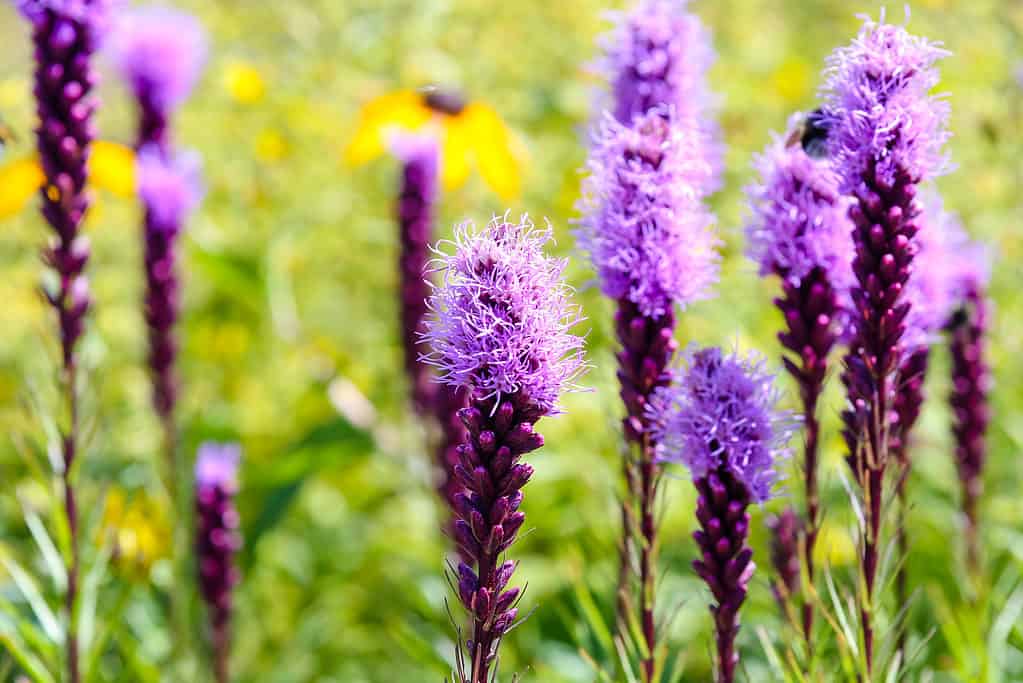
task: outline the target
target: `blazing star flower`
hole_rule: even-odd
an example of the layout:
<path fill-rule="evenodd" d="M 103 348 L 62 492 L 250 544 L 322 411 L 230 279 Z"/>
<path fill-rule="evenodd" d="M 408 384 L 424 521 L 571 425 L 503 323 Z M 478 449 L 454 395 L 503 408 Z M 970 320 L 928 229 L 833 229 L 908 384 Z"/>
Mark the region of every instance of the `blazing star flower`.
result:
<path fill-rule="evenodd" d="M 746 228 L 747 256 L 756 263 L 762 276 L 775 274 L 798 284 L 816 268 L 827 272 L 833 287 L 842 292 L 853 283 L 851 264 L 853 249 L 851 234 L 852 226 L 848 219 L 849 200 L 841 196 L 838 187 L 839 179 L 828 160 L 811 157 L 799 142 L 789 142 L 802 124 L 803 115 L 797 115 L 790 120 L 789 134 L 784 138 L 775 135 L 765 153 L 754 158 L 754 166 L 760 181 L 745 188 L 750 210 Z"/>
<path fill-rule="evenodd" d="M 747 542 L 750 519 L 747 509 L 750 503 L 767 500 L 776 481 L 776 462 L 788 456 L 786 445 L 793 431 L 793 419 L 775 409 L 778 398 L 773 376 L 764 370 L 764 361 L 757 356 L 725 355 L 718 347 L 688 351 L 682 366 L 675 371 L 672 385 L 658 390 L 649 406 L 661 460 L 685 464 L 691 472 L 698 492 L 696 515 L 701 528 L 693 534 L 702 554 L 693 567 L 709 586 L 716 602 L 710 607 L 715 623 L 719 683 L 732 683 L 739 658 L 733 644 L 739 627 L 738 615 L 755 567 Z"/>
<path fill-rule="evenodd" d="M 164 148 L 168 145 L 168 119 L 173 112 L 188 96 L 198 79 L 207 54 L 206 36 L 198 20 L 191 15 L 170 8 L 149 7 L 120 13 L 108 43 L 108 51 L 120 74 L 132 90 L 139 104 L 141 121 L 138 146 L 155 143 Z"/>
<path fill-rule="evenodd" d="M 753 161 L 760 180 L 746 189 L 750 209 L 746 227 L 747 255 L 758 265 L 761 276 L 775 275 L 781 279 L 782 295 L 774 301 L 784 317 L 786 329 L 777 336 L 790 355 L 784 359 L 786 369 L 799 385 L 806 436 L 803 454 L 804 490 L 806 503 L 805 554 L 808 581 L 814 581 L 814 548 L 819 527 L 818 463 L 820 427 L 816 411 L 828 372 L 828 356 L 848 323 L 848 291 L 853 281 L 851 266 L 853 254 L 852 225 L 848 218 L 849 200 L 838 193 L 838 177 L 828 160 L 818 155 L 821 136 L 826 140 L 827 131 L 817 129 L 821 114 L 813 111 L 810 115 L 794 115 L 785 138 L 775 136 L 767 150 Z M 812 632 L 813 605 L 804 601 L 804 634 Z"/>
<path fill-rule="evenodd" d="M 478 168 L 485 183 L 504 200 L 517 197 L 521 189 L 521 162 L 510 131 L 494 109 L 480 102 L 469 102 L 456 90 L 428 88 L 419 91 L 402 90 L 379 97 L 367 103 L 361 111 L 354 135 L 345 153 L 348 162 L 357 165 L 371 161 L 385 152 L 388 140 L 395 131 L 425 132 L 435 136 L 441 148 L 440 174 L 443 188 L 449 190 L 459 187 L 467 181 L 474 166 Z"/>
<path fill-rule="evenodd" d="M 948 137 L 946 126 L 948 105 L 929 93 L 939 80 L 935 63 L 947 53 L 925 39 L 910 35 L 904 27 L 878 22 L 867 20 L 852 45 L 836 50 L 829 59 L 829 75 L 825 89 L 824 122 L 828 132 L 828 151 L 840 180 L 840 190 L 856 199 L 850 211 L 856 254 L 852 267 L 857 281 L 851 291 L 855 331 L 843 376 L 849 400 L 843 415 L 849 463 L 864 494 L 864 540 L 862 547 L 861 567 L 865 590 L 860 593 L 865 667 L 868 678 L 873 668 L 874 637 L 872 619 L 883 510 L 885 470 L 891 455 L 890 420 L 883 418 L 892 412 L 904 348 L 903 337 L 911 305 L 904 293 L 913 271 L 914 239 L 922 226 L 918 185 L 946 170 L 943 146 Z"/>
<path fill-rule="evenodd" d="M 146 280 L 145 317 L 149 332 L 149 366 L 153 381 L 153 401 L 158 415 L 166 421 L 171 419 L 176 402 L 178 389 L 175 368 L 177 345 L 174 332 L 180 309 L 180 286 L 177 268 L 177 239 L 189 215 L 199 203 L 203 192 L 198 155 L 184 152 L 169 160 L 156 144 L 141 149 L 138 158 L 139 194 L 145 209 L 144 254 Z"/>
<path fill-rule="evenodd" d="M 948 325 L 950 353 L 952 360 L 950 403 L 953 417 L 952 431 L 955 444 L 955 456 L 961 487 L 961 503 L 964 514 L 968 568 L 976 575 L 981 569 L 981 560 L 979 529 L 979 503 L 983 490 L 983 471 L 987 456 L 986 434 L 990 420 L 989 396 L 993 381 L 987 357 L 986 341 L 990 325 L 991 304 L 986 295 L 991 260 L 985 253 L 978 250 L 967 256 L 961 266 L 959 281 L 963 289 L 958 311 Z"/>
<path fill-rule="evenodd" d="M 695 154 L 694 141 L 657 111 L 638 116 L 628 127 L 607 116 L 593 138 L 589 167 L 591 174 L 584 182 L 583 219 L 576 236 L 581 249 L 588 253 L 598 274 L 602 291 L 612 299 L 632 301 L 644 316 L 659 318 L 673 309 L 710 296 L 718 277 L 719 241 L 713 230 L 714 220 L 696 190 L 709 173 L 709 167 Z"/>
<path fill-rule="evenodd" d="M 502 396 L 518 394 L 542 416 L 556 413 L 558 395 L 571 388 L 584 367 L 582 339 L 568 332 L 581 319 L 578 307 L 571 303 L 570 291 L 561 276 L 568 261 L 546 257 L 542 248 L 552 237 L 552 228 L 536 229 L 526 216 L 518 225 L 497 217 L 483 230 L 478 232 L 470 222 L 456 228 L 453 254 L 441 254 L 431 268 L 442 276 L 442 285 L 436 289 L 429 302 L 436 315 L 429 321 L 423 338 L 432 350 L 423 359 L 440 370 L 442 382 L 471 390 L 476 400 L 501 400 Z"/>
<path fill-rule="evenodd" d="M 433 220 L 437 195 L 439 152 L 436 142 L 431 136 L 423 135 L 397 134 L 392 139 L 392 152 L 402 161 L 401 182 L 397 207 L 400 246 L 399 273 L 401 284 L 401 316 L 405 369 L 411 385 L 412 405 L 422 416 L 431 412 L 435 392 L 429 367 L 419 360 L 419 339 L 425 329 L 429 286 L 423 276 L 430 259 L 430 246 L 433 236 Z"/>
<path fill-rule="evenodd" d="M 507 587 L 517 564 L 511 560 L 500 562 L 501 555 L 511 546 L 524 521 L 521 490 L 531 477 L 534 469 L 521 458 L 544 444 L 534 425 L 542 417 L 556 412 L 559 394 L 574 387 L 573 381 L 583 369 L 582 339 L 569 333 L 579 317 L 562 277 L 566 262 L 545 256 L 543 247 L 551 238 L 551 229 L 538 230 L 525 218 L 517 225 L 499 217 L 479 232 L 468 223 L 456 229 L 455 253 L 440 255 L 434 268 L 443 276 L 429 303 L 434 314 L 423 337 L 432 349 L 423 358 L 440 369 L 439 380 L 468 393 L 470 405 L 458 412 L 467 433 L 452 471 L 463 489 L 453 496 L 455 539 L 462 554 L 457 577 L 458 597 L 472 618 L 471 634 L 456 654 L 456 671 L 460 681 L 490 682 L 500 640 L 515 622 L 520 589 Z"/>
<path fill-rule="evenodd" d="M 719 188 L 724 150 L 717 124 L 712 118 L 716 102 L 707 82 L 707 74 L 716 57 L 710 33 L 697 16 L 686 11 L 687 0 L 640 0 L 631 12 L 615 15 L 616 27 L 600 41 L 604 54 L 596 66 L 611 85 L 613 101 L 609 107 L 618 121 L 627 127 L 634 118 L 656 109 L 673 116 L 677 124 L 699 140 L 699 158 L 710 166 L 699 189 L 707 194 Z"/>
<path fill-rule="evenodd" d="M 208 608 L 213 643 L 215 676 L 218 683 L 225 683 L 228 679 L 228 662 L 233 589 L 239 580 L 239 573 L 234 561 L 234 556 L 240 548 L 239 517 L 234 505 L 234 498 L 238 490 L 237 472 L 241 455 L 240 448 L 235 444 L 204 443 L 199 449 L 195 467 L 196 505 L 196 550 L 198 561 L 198 575 L 200 592 Z"/>

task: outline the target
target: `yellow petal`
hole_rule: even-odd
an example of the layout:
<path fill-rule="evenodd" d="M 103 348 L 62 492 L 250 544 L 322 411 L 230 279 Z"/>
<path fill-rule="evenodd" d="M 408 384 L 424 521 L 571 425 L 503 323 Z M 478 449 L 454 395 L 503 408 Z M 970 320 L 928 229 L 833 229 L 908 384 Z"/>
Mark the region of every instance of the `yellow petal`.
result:
<path fill-rule="evenodd" d="M 264 98 L 266 87 L 262 74 L 253 65 L 240 61 L 231 61 L 226 64 L 223 71 L 223 84 L 225 89 L 234 100 L 241 104 L 255 104 Z"/>
<path fill-rule="evenodd" d="M 452 190 L 464 184 L 470 175 L 472 156 L 472 145 L 473 141 L 470 123 L 463 111 L 461 115 L 443 118 L 443 139 L 441 147 L 441 182 L 444 190 Z"/>
<path fill-rule="evenodd" d="M 280 134 L 275 131 L 268 129 L 261 132 L 256 139 L 255 148 L 256 157 L 261 161 L 268 163 L 275 163 L 284 159 L 288 154 L 288 146 L 286 141 Z"/>
<path fill-rule="evenodd" d="M 504 200 L 516 199 L 521 191 L 521 165 L 513 150 L 511 134 L 497 112 L 482 103 L 470 104 L 462 115 L 466 120 L 470 138 L 470 143 L 484 181 Z"/>
<path fill-rule="evenodd" d="M 408 130 L 416 130 L 431 120 L 433 113 L 423 104 L 420 94 L 410 90 L 403 90 L 376 98 L 367 103 L 361 111 L 354 135 L 345 152 L 346 161 L 352 165 L 362 164 L 378 157 L 385 151 L 385 138 L 387 130 L 393 128 Z"/>
<path fill-rule="evenodd" d="M 0 168 L 0 219 L 12 216 L 20 212 L 41 187 L 45 178 L 37 157 L 33 154 L 13 161 Z"/>
<path fill-rule="evenodd" d="M 89 170 L 91 182 L 97 187 L 105 189 L 122 198 L 132 197 L 136 190 L 135 163 L 135 156 L 132 149 L 120 144 L 101 140 L 94 143 L 90 158 L 90 166 Z"/>

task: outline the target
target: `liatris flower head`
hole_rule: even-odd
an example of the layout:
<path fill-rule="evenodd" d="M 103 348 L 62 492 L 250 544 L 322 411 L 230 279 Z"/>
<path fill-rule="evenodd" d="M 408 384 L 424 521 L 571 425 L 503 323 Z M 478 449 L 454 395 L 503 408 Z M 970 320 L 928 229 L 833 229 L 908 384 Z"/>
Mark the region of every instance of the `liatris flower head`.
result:
<path fill-rule="evenodd" d="M 117 68 L 138 99 L 147 105 L 157 108 L 166 116 L 186 99 L 197 82 L 208 51 L 206 35 L 199 21 L 192 15 L 167 7 L 147 7 L 127 11 L 119 15 L 108 45 L 109 52 Z"/>
<path fill-rule="evenodd" d="M 842 194 L 858 194 L 865 182 L 893 188 L 901 177 L 913 185 L 942 173 L 948 167 L 942 147 L 950 135 L 945 128 L 948 115 L 948 103 L 928 93 L 940 80 L 935 64 L 949 54 L 937 44 L 911 34 L 902 26 L 885 23 L 883 14 L 880 23 L 867 19 L 853 43 L 834 52 L 828 59 L 829 75 L 824 89 L 826 125 L 829 129 L 829 150 L 842 179 Z"/>
<path fill-rule="evenodd" d="M 62 18 L 90 24 L 95 27 L 104 26 L 109 17 L 112 6 L 119 4 L 118 0 L 14 0 L 15 5 L 27 19 L 34 22 L 45 20 L 49 17 Z M 64 28 L 64 34 L 70 43 L 74 40 Z"/>
<path fill-rule="evenodd" d="M 849 200 L 841 196 L 838 189 L 839 179 L 828 160 L 811 157 L 798 142 L 791 144 L 792 134 L 801 124 L 802 115 L 797 115 L 790 121 L 789 134 L 784 138 L 775 135 L 765 153 L 755 158 L 754 165 L 760 181 L 745 188 L 749 204 L 749 216 L 745 230 L 748 244 L 747 256 L 759 265 L 760 275 L 777 274 L 797 284 L 815 268 L 820 268 L 827 273 L 832 286 L 839 291 L 845 291 L 853 281 L 851 266 L 853 251 L 852 226 L 848 218 Z"/>
<path fill-rule="evenodd" d="M 687 11 L 687 0 L 640 0 L 630 12 L 617 15 L 615 29 L 600 41 L 604 54 L 596 66 L 611 85 L 613 101 L 608 107 L 620 123 L 628 126 L 634 118 L 656 109 L 675 118 L 678 123 L 699 139 L 700 157 L 710 166 L 701 189 L 709 193 L 719 186 L 723 155 L 719 131 L 711 118 L 716 102 L 707 82 L 707 74 L 716 57 L 710 33 L 697 16 Z"/>
<path fill-rule="evenodd" d="M 774 384 L 774 376 L 766 371 L 764 359 L 755 353 L 743 358 L 737 354 L 726 354 L 718 348 L 688 350 L 681 366 L 675 370 L 672 385 L 658 390 L 650 407 L 655 428 L 659 456 L 662 461 L 682 463 L 688 467 L 694 479 L 702 479 L 722 468 L 744 486 L 753 502 L 767 501 L 777 478 L 776 463 L 789 455 L 786 445 L 794 430 L 796 420 L 790 415 L 776 410 L 779 393 Z"/>
<path fill-rule="evenodd" d="M 137 178 L 139 195 L 148 213 L 152 227 L 162 232 L 177 232 L 184 224 L 188 216 L 198 205 L 204 194 L 201 171 L 201 160 L 198 154 L 191 152 L 180 152 L 170 159 L 153 144 L 140 149 L 137 159 Z"/>
<path fill-rule="evenodd" d="M 683 306 L 710 295 L 712 285 L 717 281 L 719 258 L 716 250 L 720 243 L 712 230 L 714 219 L 702 202 L 697 188 L 707 180 L 709 168 L 696 152 L 696 139 L 657 110 L 636 117 L 628 126 L 606 117 L 594 135 L 589 166 L 591 174 L 584 183 L 583 217 L 577 235 L 580 248 L 588 253 L 598 275 L 602 291 L 611 298 L 631 301 L 648 317 L 663 316 L 676 305 Z"/>
<path fill-rule="evenodd" d="M 503 395 L 518 394 L 542 414 L 557 412 L 559 394 L 570 388 L 584 368 L 583 339 L 570 333 L 570 328 L 581 320 L 579 308 L 570 301 L 570 290 L 561 277 L 567 261 L 548 257 L 542 250 L 553 234 L 550 226 L 538 230 L 525 215 L 518 224 L 498 217 L 480 231 L 469 222 L 456 228 L 453 254 L 439 253 L 430 269 L 441 274 L 442 281 L 429 298 L 434 314 L 422 339 L 431 349 L 423 359 L 439 369 L 442 382 L 469 389 L 474 400 L 496 398 L 495 407 Z"/>
<path fill-rule="evenodd" d="M 770 544 L 771 562 L 776 573 L 774 587 L 776 598 L 783 608 L 799 589 L 801 568 L 800 549 L 801 537 L 805 532 L 804 524 L 795 510 L 791 507 L 787 507 L 779 514 L 768 519 L 768 528 L 771 533 Z"/>

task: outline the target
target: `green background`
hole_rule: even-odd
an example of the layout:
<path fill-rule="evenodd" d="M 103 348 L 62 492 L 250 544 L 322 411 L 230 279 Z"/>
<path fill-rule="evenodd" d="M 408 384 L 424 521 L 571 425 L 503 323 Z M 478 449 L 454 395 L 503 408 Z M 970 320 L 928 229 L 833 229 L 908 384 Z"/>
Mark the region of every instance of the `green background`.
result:
<path fill-rule="evenodd" d="M 396 233 L 392 217 L 396 165 L 387 158 L 353 170 L 341 160 L 361 105 L 376 95 L 433 82 L 454 84 L 498 110 L 527 149 L 523 197 L 506 207 L 475 177 L 443 198 L 439 232 L 468 217 L 480 222 L 506 210 L 551 219 L 587 317 L 590 391 L 565 398 L 566 414 L 540 423 L 548 445 L 531 459 L 538 472 L 526 491 L 527 533 L 514 548 L 533 614 L 502 646 L 502 679 L 560 683 L 598 680 L 577 650 L 585 646 L 607 663 L 592 611 L 609 620 L 616 564 L 619 439 L 609 304 L 601 298 L 570 234 L 585 159 L 584 134 L 598 80 L 585 67 L 596 55 L 595 37 L 608 29 L 606 3 L 593 0 L 310 0 L 295 2 L 193 0 L 176 4 L 199 15 L 212 35 L 212 53 L 203 83 L 179 116 L 177 138 L 202 152 L 209 194 L 184 239 L 185 293 L 181 422 L 189 454 L 203 438 L 238 439 L 245 452 L 240 501 L 247 540 L 238 599 L 234 668 L 239 681 L 344 683 L 441 681 L 449 667 L 453 631 L 445 611 L 445 549 L 422 430 L 407 412 L 396 323 Z M 1023 4 L 1014 0 L 915 2 L 910 30 L 944 42 L 953 55 L 942 64 L 942 86 L 952 107 L 950 152 L 959 168 L 938 183 L 949 208 L 959 212 L 972 236 L 994 245 L 992 360 L 996 384 L 982 528 L 992 577 L 1005 591 L 993 603 L 997 615 L 1023 567 L 1023 391 L 1020 178 L 1022 92 L 1017 79 Z M 692 4 L 712 30 L 720 57 L 709 78 L 723 99 L 720 116 L 728 146 L 725 189 L 711 200 L 726 247 L 718 298 L 698 303 L 680 316 L 680 341 L 756 348 L 777 359 L 776 281 L 761 281 L 742 253 L 743 186 L 751 181 L 750 161 L 795 110 L 813 108 L 824 57 L 858 30 L 857 12 L 878 13 L 880 4 L 837 0 L 722 0 Z M 94 247 L 90 275 L 97 303 L 83 351 L 89 373 L 85 390 L 88 420 L 96 430 L 81 470 L 86 513 L 96 515 L 111 485 L 133 492 L 155 487 L 160 432 L 149 410 L 140 301 L 139 210 L 128 201 L 103 193 L 87 229 Z M 913 641 L 935 629 L 908 678 L 932 671 L 939 681 L 976 680 L 978 661 L 995 656 L 1006 673 L 987 680 L 1023 680 L 1023 634 L 1013 628 L 955 635 L 948 614 L 970 614 L 962 594 L 957 482 L 948 439 L 947 354 L 939 347 L 928 383 L 929 401 L 915 442 L 909 572 L 922 597 L 912 612 Z M 0 429 L 0 553 L 39 569 L 18 500 L 48 509 L 50 485 L 27 466 L 22 451 L 43 447 L 43 425 L 53 413 L 56 348 L 48 311 L 37 294 L 46 230 L 34 211 L 0 223 Z M 711 647 L 706 590 L 691 573 L 692 487 L 680 470 L 667 481 L 659 600 L 666 614 L 679 610 L 667 631 L 673 652 L 686 651 L 684 681 L 708 681 Z M 110 575 L 105 585 L 131 584 L 99 680 L 154 680 L 168 646 L 158 611 L 159 562 L 149 576 Z M 0 7 L 0 113 L 19 136 L 7 159 L 30 149 L 32 122 L 28 30 L 7 2 Z M 754 512 L 754 549 L 761 568 L 753 582 L 739 642 L 750 681 L 773 679 L 756 627 L 780 642 L 786 637 L 768 588 L 764 517 L 798 495 L 795 479 L 780 499 Z M 843 540 L 853 526 L 836 426 L 841 397 L 833 385 L 825 403 L 825 512 L 835 580 L 843 591 L 853 587 Z M 131 100 L 110 73 L 102 88 L 101 136 L 128 143 L 133 130 Z M 265 96 L 256 103 L 237 103 L 224 87 L 224 70 L 234 62 L 253 66 L 266 82 Z M 8 599 L 17 596 L 0 572 Z M 795 387 L 783 377 L 789 404 Z"/>

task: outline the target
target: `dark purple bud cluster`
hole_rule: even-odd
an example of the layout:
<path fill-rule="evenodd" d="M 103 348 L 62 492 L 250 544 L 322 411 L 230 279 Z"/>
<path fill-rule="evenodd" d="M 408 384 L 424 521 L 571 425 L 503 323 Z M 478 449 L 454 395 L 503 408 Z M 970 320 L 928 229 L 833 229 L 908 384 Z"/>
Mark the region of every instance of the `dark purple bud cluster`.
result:
<path fill-rule="evenodd" d="M 621 386 L 620 393 L 628 415 L 623 420 L 625 438 L 632 443 L 641 444 L 648 431 L 649 419 L 648 408 L 650 397 L 658 387 L 668 386 L 672 377 L 667 371 L 679 343 L 674 339 L 675 315 L 670 308 L 662 315 L 654 317 L 644 315 L 636 304 L 626 299 L 618 301 L 618 309 L 615 315 L 615 332 L 622 347 L 617 355 L 618 363 L 617 376 Z"/>
<path fill-rule="evenodd" d="M 456 541 L 466 560 L 459 564 L 458 590 L 460 599 L 473 618 L 472 634 L 467 643 L 471 681 L 486 681 L 501 638 L 515 620 L 520 589 L 507 587 L 517 564 L 511 561 L 499 562 L 500 555 L 514 542 L 526 516 L 519 509 L 523 496 L 521 489 L 533 475 L 533 467 L 522 461 L 522 456 L 541 447 L 544 438 L 532 428 L 544 412 L 519 394 L 495 399 L 475 400 L 458 414 L 467 430 L 467 441 L 457 449 L 458 459 L 453 472 L 463 490 L 454 495 Z"/>
<path fill-rule="evenodd" d="M 787 507 L 782 513 L 769 519 L 767 525 L 770 532 L 770 555 L 776 578 L 772 585 L 775 597 L 782 609 L 787 612 L 792 600 L 799 593 L 801 568 L 800 557 L 800 538 L 804 533 L 804 523 L 793 507 Z"/>
<path fill-rule="evenodd" d="M 722 466 L 709 475 L 695 480 L 698 495 L 696 513 L 701 528 L 693 534 L 700 551 L 700 558 L 693 562 L 694 570 L 708 585 L 716 603 L 710 607 L 714 620 L 717 650 L 718 683 L 732 683 L 739 658 L 734 646 L 739 627 L 739 611 L 747 595 L 748 583 L 755 570 L 751 550 L 747 543 L 750 519 L 747 509 L 751 501 L 749 493 L 744 484 L 735 477 L 727 466 Z"/>
<path fill-rule="evenodd" d="M 983 470 L 987 455 L 986 434 L 990 418 L 988 396 L 992 382 L 984 346 L 989 324 L 989 305 L 980 286 L 976 285 L 968 290 L 961 314 L 950 329 L 950 347 L 952 362 L 952 386 L 950 400 L 953 416 L 953 434 L 955 441 L 955 454 L 962 490 L 962 504 L 966 522 L 967 558 L 972 570 L 980 569 L 980 543 L 978 535 L 978 504 L 983 491 Z"/>
<path fill-rule="evenodd" d="M 232 592 L 239 579 L 239 573 L 233 558 L 242 545 L 239 530 L 239 517 L 233 500 L 238 490 L 237 475 L 240 453 L 238 445 L 206 443 L 201 446 L 197 458 L 195 471 L 196 487 L 196 549 L 200 593 L 208 608 L 214 654 L 215 671 L 218 683 L 224 683 L 228 680 L 227 671 L 230 637 L 230 625 L 233 604 Z"/>
<path fill-rule="evenodd" d="M 91 200 L 86 189 L 89 148 L 96 135 L 93 117 L 97 104 L 91 93 L 98 80 L 91 60 L 100 39 L 100 3 L 83 2 L 77 7 L 64 3 L 20 2 L 20 7 L 32 24 L 32 37 L 35 48 L 34 91 L 39 122 L 36 130 L 38 149 L 46 181 L 41 193 L 43 215 L 55 233 L 55 238 L 44 252 L 44 260 L 59 275 L 59 284 L 45 293 L 57 313 L 60 327 L 64 367 L 74 366 L 74 348 L 83 331 L 84 319 L 91 305 L 88 282 L 83 273 L 91 251 L 80 230 Z"/>

